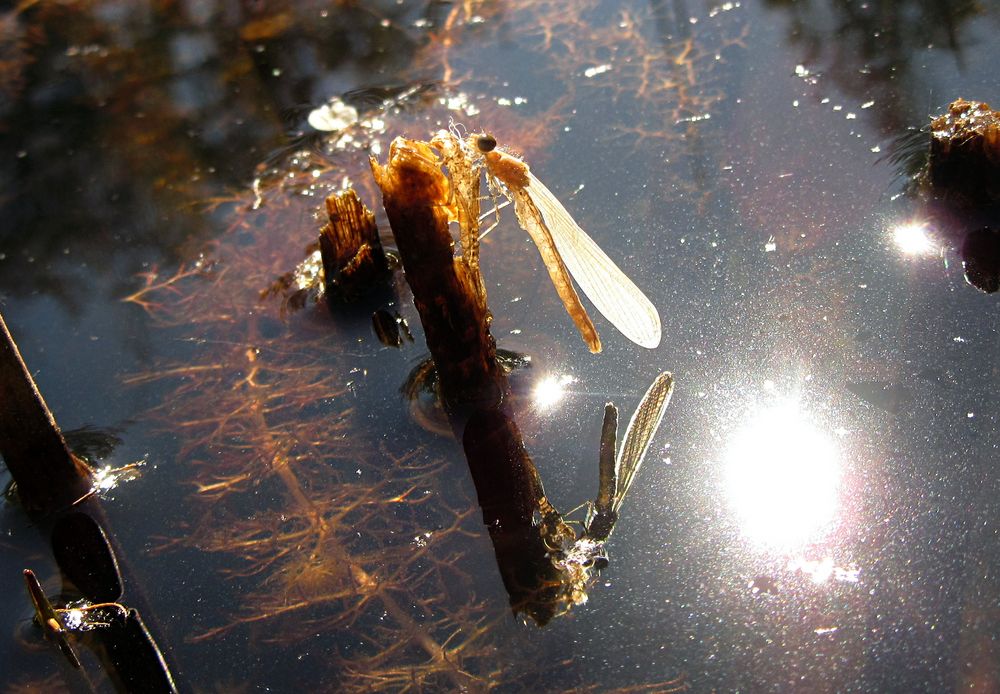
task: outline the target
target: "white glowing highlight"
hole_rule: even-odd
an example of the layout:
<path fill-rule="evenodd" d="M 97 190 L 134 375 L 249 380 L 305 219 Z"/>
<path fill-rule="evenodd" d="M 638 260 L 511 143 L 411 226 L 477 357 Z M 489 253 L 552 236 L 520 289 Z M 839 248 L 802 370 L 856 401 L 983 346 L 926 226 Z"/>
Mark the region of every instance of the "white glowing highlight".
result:
<path fill-rule="evenodd" d="M 92 491 L 100 494 L 111 490 L 117 487 L 120 483 L 135 480 L 139 475 L 139 471 L 145 463 L 144 459 L 124 466 L 115 468 L 108 466 L 93 469 L 91 480 L 92 482 Z"/>
<path fill-rule="evenodd" d="M 839 454 L 833 440 L 807 421 L 792 402 L 762 411 L 732 437 L 725 457 L 725 479 L 727 496 L 741 523 L 741 529 L 753 541 L 759 544 L 789 549 L 815 538 L 834 518 L 838 507 L 840 472 Z"/>
<path fill-rule="evenodd" d="M 547 409 L 552 407 L 562 400 L 565 396 L 566 392 L 566 388 L 569 384 L 574 383 L 577 379 L 568 375 L 555 376 L 553 375 L 545 378 L 537 383 L 533 391 L 533 400 L 536 406 L 541 409 Z"/>
<path fill-rule="evenodd" d="M 308 113 L 307 121 L 310 126 L 318 131 L 331 132 L 341 131 L 358 121 L 359 114 L 355 108 L 337 99 L 330 102 Z"/>
<path fill-rule="evenodd" d="M 819 560 L 796 559 L 790 562 L 787 568 L 791 571 L 799 571 L 808 576 L 814 583 L 819 584 L 825 583 L 831 579 L 839 582 L 858 583 L 860 579 L 860 569 L 853 567 L 840 567 L 835 565 L 832 557 L 825 557 Z"/>
<path fill-rule="evenodd" d="M 929 235 L 929 231 L 926 225 L 916 222 L 912 222 L 899 225 L 893 228 L 892 232 L 893 240 L 898 249 L 907 255 L 926 255 L 931 253 L 936 249 Z"/>
<path fill-rule="evenodd" d="M 64 613 L 64 624 L 65 628 L 72 631 L 75 630 L 81 630 L 84 623 L 84 613 L 78 609 L 70 609 Z"/>
<path fill-rule="evenodd" d="M 98 491 L 106 491 L 115 487 L 119 481 L 119 477 L 113 469 L 109 465 L 101 468 L 95 469 L 92 478 L 93 488 Z"/>

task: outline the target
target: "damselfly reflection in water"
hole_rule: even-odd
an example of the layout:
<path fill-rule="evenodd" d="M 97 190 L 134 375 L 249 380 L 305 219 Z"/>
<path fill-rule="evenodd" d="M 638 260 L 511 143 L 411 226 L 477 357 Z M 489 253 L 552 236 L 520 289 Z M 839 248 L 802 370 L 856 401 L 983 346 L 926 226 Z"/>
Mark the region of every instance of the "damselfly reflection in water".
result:
<path fill-rule="evenodd" d="M 504 196 L 513 203 L 519 224 L 530 236 L 538 249 L 555 288 L 567 311 L 592 352 L 601 352 L 601 342 L 594 325 L 582 304 L 570 278 L 574 278 L 584 293 L 610 322 L 629 339 L 646 348 L 655 348 L 661 340 L 661 326 L 657 310 L 645 295 L 580 227 L 551 191 L 535 177 L 526 163 L 512 155 L 497 149 L 496 138 L 485 133 L 462 138 L 452 131 L 441 131 L 432 141 L 444 154 L 450 169 L 452 160 L 461 165 L 459 170 L 468 171 L 470 167 L 465 159 L 479 157 L 484 163 L 491 191 Z M 456 187 L 466 207 L 475 207 L 475 214 L 466 209 L 466 217 L 478 217 L 478 202 L 470 199 L 475 196 L 462 192 L 459 181 Z M 478 189 L 478 169 L 471 167 L 475 172 L 475 181 Z"/>
<path fill-rule="evenodd" d="M 606 404 L 601 443 L 599 470 L 599 490 L 586 524 L 586 535 L 595 541 L 604 542 L 611 534 L 623 501 L 635 478 L 652 440 L 661 423 L 673 391 L 673 378 L 671 373 L 663 372 L 651 384 L 628 424 L 621 449 L 615 454 L 618 425 L 618 410 L 612 403 Z"/>
<path fill-rule="evenodd" d="M 618 425 L 618 410 L 611 402 L 606 405 L 601 441 L 598 493 L 589 510 L 582 533 L 578 536 L 552 507 L 543 498 L 542 509 L 543 533 L 552 552 L 553 563 L 572 577 L 580 590 L 573 602 L 583 602 L 586 598 L 584 590 L 592 569 L 602 569 L 608 564 L 605 545 L 613 530 L 625 497 L 634 482 L 653 438 L 656 434 L 671 398 L 674 382 L 671 372 L 662 372 L 649 387 L 629 422 L 621 448 L 615 453 Z"/>

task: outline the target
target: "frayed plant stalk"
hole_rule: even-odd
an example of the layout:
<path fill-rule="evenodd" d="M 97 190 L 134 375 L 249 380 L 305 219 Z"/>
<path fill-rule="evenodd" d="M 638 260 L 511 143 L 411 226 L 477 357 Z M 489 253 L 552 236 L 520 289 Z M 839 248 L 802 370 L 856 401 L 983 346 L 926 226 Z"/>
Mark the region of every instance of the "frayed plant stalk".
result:
<path fill-rule="evenodd" d="M 269 287 L 261 292 L 260 298 L 282 297 L 282 313 L 297 311 L 326 297 L 328 307 L 353 303 L 362 297 L 374 295 L 388 290 L 392 269 L 381 243 L 373 213 L 364 205 L 353 188 L 329 195 L 325 201 L 325 209 L 328 220 L 321 228 L 317 240 L 306 248 L 306 257 L 293 270 L 283 274 Z"/>
<path fill-rule="evenodd" d="M 995 111 L 986 103 L 958 99 L 949 105 L 947 112 L 933 119 L 931 123 L 931 138 L 928 178 L 933 191 L 955 197 L 969 204 L 978 205 L 1000 203 L 1000 112 Z"/>

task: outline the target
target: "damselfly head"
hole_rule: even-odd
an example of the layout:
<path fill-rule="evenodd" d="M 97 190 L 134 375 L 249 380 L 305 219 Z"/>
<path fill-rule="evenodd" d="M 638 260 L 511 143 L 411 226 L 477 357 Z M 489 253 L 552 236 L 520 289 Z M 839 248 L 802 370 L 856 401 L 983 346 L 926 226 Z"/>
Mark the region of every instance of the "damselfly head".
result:
<path fill-rule="evenodd" d="M 485 132 L 475 136 L 475 145 L 479 152 L 484 154 L 493 151 L 497 145 L 497 139 L 492 135 Z"/>

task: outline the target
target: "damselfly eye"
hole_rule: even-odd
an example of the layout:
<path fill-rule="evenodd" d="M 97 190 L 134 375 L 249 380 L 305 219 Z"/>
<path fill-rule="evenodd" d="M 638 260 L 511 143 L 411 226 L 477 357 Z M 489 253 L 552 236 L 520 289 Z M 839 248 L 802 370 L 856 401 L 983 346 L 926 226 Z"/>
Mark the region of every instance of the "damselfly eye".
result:
<path fill-rule="evenodd" d="M 476 146 L 481 153 L 486 153 L 494 150 L 497 146 L 497 142 L 494 136 L 484 133 L 476 137 Z"/>

